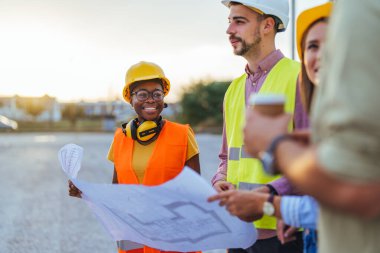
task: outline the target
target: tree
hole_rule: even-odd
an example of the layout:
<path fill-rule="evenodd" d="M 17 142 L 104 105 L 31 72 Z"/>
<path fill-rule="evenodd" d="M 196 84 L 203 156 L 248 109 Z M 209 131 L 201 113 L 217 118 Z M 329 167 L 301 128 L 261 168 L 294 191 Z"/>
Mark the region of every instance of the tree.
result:
<path fill-rule="evenodd" d="M 25 108 L 27 113 L 31 115 L 34 119 L 35 120 L 42 112 L 46 110 L 45 106 L 39 103 L 34 102 L 30 101 L 32 102 L 28 103 L 27 107 Z"/>
<path fill-rule="evenodd" d="M 182 111 L 182 116 L 184 121 L 189 123 L 194 126 L 198 126 L 203 125 L 209 127 L 221 126 L 223 121 L 223 101 L 224 95 L 227 89 L 230 82 L 219 82 L 215 81 L 207 84 L 200 82 L 195 84 L 184 90 L 181 101 Z"/>
<path fill-rule="evenodd" d="M 17 107 L 25 111 L 25 112 L 33 117 L 33 120 L 37 120 L 35 119 L 43 112 L 48 109 L 47 108 L 46 105 L 45 105 L 43 100 L 41 99 L 29 97 L 30 98 L 23 98 L 16 96 L 16 103 Z"/>
<path fill-rule="evenodd" d="M 76 104 L 77 103 L 66 103 L 62 110 L 62 117 L 70 121 L 72 127 L 75 127 L 78 120 L 80 118 L 84 117 L 84 109 Z"/>

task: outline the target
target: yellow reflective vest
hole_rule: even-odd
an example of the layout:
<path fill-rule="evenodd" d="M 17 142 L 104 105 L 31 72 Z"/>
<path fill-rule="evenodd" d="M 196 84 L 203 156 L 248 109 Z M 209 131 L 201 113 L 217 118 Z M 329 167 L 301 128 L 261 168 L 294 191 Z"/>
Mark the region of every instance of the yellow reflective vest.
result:
<path fill-rule="evenodd" d="M 224 102 L 224 110 L 226 133 L 226 138 L 228 146 L 227 181 L 239 187 L 239 183 L 248 183 L 257 185 L 257 186 L 266 184 L 278 178 L 265 173 L 259 160 L 250 156 L 244 152 L 243 145 L 243 134 L 242 130 L 245 124 L 245 86 L 247 74 L 245 74 L 234 80 L 230 85 L 225 95 Z M 295 104 L 297 79 L 300 67 L 299 63 L 287 58 L 282 58 L 272 69 L 266 78 L 259 92 L 260 93 L 285 94 L 286 98 L 285 111 L 294 114 Z M 267 229 L 275 229 L 276 225 L 276 220 L 272 217 L 265 216 L 254 223 L 256 228 Z M 293 121 L 289 125 L 289 130 L 293 130 Z"/>

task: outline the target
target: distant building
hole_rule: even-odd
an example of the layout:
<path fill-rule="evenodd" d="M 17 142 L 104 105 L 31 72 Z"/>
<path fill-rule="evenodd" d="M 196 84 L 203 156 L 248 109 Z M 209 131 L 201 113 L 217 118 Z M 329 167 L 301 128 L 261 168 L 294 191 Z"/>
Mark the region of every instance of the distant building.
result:
<path fill-rule="evenodd" d="M 69 104 L 73 104 L 73 103 L 60 103 L 53 97 L 47 95 L 40 97 L 22 97 L 17 95 L 10 97 L 0 97 L 0 114 L 17 121 L 31 121 L 33 120 L 42 122 L 44 121 L 59 122 L 62 118 L 62 110 Z M 74 104 L 82 109 L 85 117 L 92 118 L 105 118 L 112 119 L 117 124 L 128 121 L 137 116 L 131 105 L 122 100 L 115 100 L 113 101 L 106 101 L 90 102 L 82 101 L 74 103 Z M 177 114 L 179 105 L 177 104 L 169 104 L 167 108 L 164 109 L 162 113 L 163 117 L 171 117 Z"/>
<path fill-rule="evenodd" d="M 33 120 L 42 122 L 47 121 L 56 122 L 61 120 L 61 114 L 60 105 L 55 98 L 47 95 L 40 97 L 22 97 L 17 95 L 10 97 L 0 97 L 0 114 L 12 119 L 19 121 L 26 121 Z"/>
<path fill-rule="evenodd" d="M 87 102 L 81 101 L 76 104 L 83 109 L 85 116 L 92 117 L 104 117 L 113 116 L 116 122 L 125 122 L 137 116 L 131 105 L 122 100 L 116 100 L 114 101 L 105 101 L 91 102 Z M 163 110 L 162 115 L 168 117 L 175 115 L 178 109 L 178 104 L 169 104 L 168 107 Z"/>

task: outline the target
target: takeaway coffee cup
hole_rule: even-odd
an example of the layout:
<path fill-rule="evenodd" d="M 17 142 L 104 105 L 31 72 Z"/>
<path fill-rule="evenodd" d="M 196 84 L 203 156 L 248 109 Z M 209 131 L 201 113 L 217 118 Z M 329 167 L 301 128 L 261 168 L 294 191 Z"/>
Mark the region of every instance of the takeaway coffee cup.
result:
<path fill-rule="evenodd" d="M 284 107 L 286 98 L 285 95 L 279 94 L 252 94 L 250 97 L 249 101 L 249 105 L 255 110 L 256 110 L 261 113 L 268 116 L 277 116 L 283 113 L 284 113 Z"/>

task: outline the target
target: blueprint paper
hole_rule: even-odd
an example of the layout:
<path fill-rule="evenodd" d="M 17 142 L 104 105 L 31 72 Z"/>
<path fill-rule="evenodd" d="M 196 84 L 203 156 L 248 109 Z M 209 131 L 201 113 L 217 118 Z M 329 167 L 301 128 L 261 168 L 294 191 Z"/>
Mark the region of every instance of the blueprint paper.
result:
<path fill-rule="evenodd" d="M 58 158 L 60 162 L 61 166 L 61 167 L 66 174 L 69 178 L 76 178 L 81 166 L 81 163 L 83 155 L 83 148 L 75 144 L 67 144 L 61 148 L 58 153 Z"/>
<path fill-rule="evenodd" d="M 143 245 L 167 251 L 193 251 L 232 248 L 248 248 L 256 241 L 257 233 L 252 224 L 244 222 L 230 215 L 224 208 L 219 206 L 216 202 L 208 203 L 207 198 L 217 192 L 201 177 L 192 170 L 186 167 L 176 178 L 159 186 L 100 184 L 89 183 L 75 179 L 80 169 L 83 152 L 83 148 L 74 144 L 68 144 L 59 150 L 58 157 L 62 168 L 65 173 L 82 192 L 82 198 L 115 241 L 117 241 L 120 248 L 127 249 L 139 248 Z"/>
<path fill-rule="evenodd" d="M 127 185 L 107 184 L 95 184 L 73 179 L 73 183 L 82 191 L 82 196 L 98 219 L 103 225 L 114 240 L 119 241 L 125 240 L 167 251 L 190 251 L 235 248 L 247 248 L 255 242 L 257 235 L 252 223 L 246 223 L 231 215 L 224 208 L 219 206 L 217 202 L 208 203 L 207 198 L 217 192 L 201 177 L 189 168 L 185 168 L 176 178 L 160 186 Z"/>

